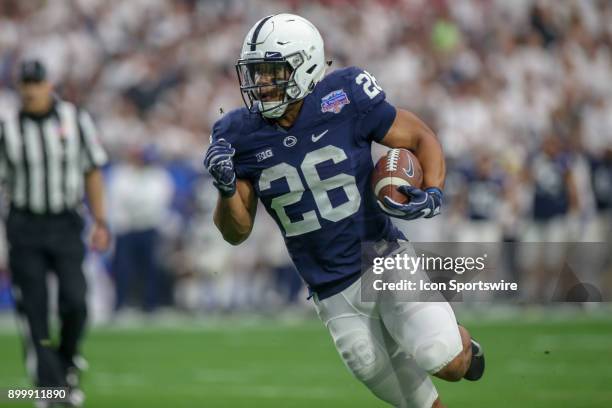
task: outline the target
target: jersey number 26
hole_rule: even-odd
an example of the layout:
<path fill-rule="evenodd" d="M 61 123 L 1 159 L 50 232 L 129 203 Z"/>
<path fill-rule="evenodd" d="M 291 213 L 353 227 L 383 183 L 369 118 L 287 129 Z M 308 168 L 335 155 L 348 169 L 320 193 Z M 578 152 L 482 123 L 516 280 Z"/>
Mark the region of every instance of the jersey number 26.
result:
<path fill-rule="evenodd" d="M 343 173 L 321 180 L 315 166 L 331 159 L 335 165 L 347 159 L 346 153 L 338 147 L 329 145 L 306 154 L 300 168 L 302 174 L 312 194 L 321 217 L 332 222 L 337 222 L 357 212 L 360 206 L 361 198 L 354 176 Z M 305 189 L 297 168 L 287 163 L 283 162 L 262 171 L 260 176 L 258 185 L 261 192 L 271 188 L 271 183 L 277 180 L 285 178 L 289 188 L 288 192 L 272 199 L 271 205 L 284 229 L 286 236 L 296 236 L 320 229 L 321 225 L 315 210 L 303 212 L 301 220 L 293 221 L 287 215 L 284 207 L 301 202 Z M 344 204 L 333 207 L 328 195 L 329 191 L 338 188 L 342 188 L 348 199 Z"/>

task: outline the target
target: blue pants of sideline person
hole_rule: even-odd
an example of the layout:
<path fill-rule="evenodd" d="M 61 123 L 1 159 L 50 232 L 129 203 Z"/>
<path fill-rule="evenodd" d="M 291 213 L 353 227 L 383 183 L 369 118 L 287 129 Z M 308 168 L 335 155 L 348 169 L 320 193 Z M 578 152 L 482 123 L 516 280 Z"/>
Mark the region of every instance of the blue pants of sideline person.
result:
<path fill-rule="evenodd" d="M 129 232 L 117 236 L 116 241 L 115 255 L 113 261 L 113 271 L 116 287 L 116 295 L 115 310 L 119 310 L 128 303 L 132 292 L 140 293 L 142 308 L 148 312 L 153 311 L 158 303 L 158 290 L 159 272 L 156 262 L 155 256 L 158 237 L 158 231 L 153 229 Z"/>

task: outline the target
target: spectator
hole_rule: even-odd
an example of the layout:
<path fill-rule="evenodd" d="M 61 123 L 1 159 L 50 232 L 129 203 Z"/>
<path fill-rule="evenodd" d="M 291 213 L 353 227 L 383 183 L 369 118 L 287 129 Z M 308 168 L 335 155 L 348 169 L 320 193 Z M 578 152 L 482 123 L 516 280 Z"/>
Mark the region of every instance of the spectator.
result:
<path fill-rule="evenodd" d="M 143 288 L 141 304 L 144 311 L 153 311 L 158 304 L 160 277 L 160 272 L 156 256 L 160 231 L 168 219 L 168 214 L 173 192 L 172 183 L 168 174 L 156 162 L 154 147 L 149 146 L 143 149 L 135 149 L 130 153 L 128 162 L 115 167 L 111 176 L 109 194 L 111 224 L 116 234 L 115 250 L 112 268 L 116 286 L 115 310 L 119 310 L 130 301 L 130 289 Z M 137 281 L 141 285 L 134 285 Z"/>

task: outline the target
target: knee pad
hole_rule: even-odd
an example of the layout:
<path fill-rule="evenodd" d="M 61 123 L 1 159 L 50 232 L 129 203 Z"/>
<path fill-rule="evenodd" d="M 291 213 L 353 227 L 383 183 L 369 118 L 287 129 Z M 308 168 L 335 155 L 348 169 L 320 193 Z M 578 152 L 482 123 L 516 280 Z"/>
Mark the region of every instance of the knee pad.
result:
<path fill-rule="evenodd" d="M 438 338 L 432 338 L 420 344 L 416 347 L 414 356 L 417 363 L 424 370 L 431 374 L 435 374 L 443 368 L 457 356 L 461 352 L 462 348 L 452 347 L 442 339 Z"/>
<path fill-rule="evenodd" d="M 384 352 L 381 346 L 375 343 L 371 337 L 364 333 L 362 334 L 351 333 L 348 335 L 344 336 L 336 341 L 336 346 L 343 360 L 351 372 L 360 380 L 365 382 L 373 379 L 384 369 L 385 365 Z"/>

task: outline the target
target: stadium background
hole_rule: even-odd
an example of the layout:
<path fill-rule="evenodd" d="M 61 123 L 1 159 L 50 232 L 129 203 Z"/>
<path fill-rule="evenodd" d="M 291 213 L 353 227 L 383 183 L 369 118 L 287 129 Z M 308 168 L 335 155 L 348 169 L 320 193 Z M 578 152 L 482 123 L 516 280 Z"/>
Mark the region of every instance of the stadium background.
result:
<path fill-rule="evenodd" d="M 110 223 L 126 256 L 135 255 L 136 265 L 117 262 L 116 251 L 104 256 L 90 254 L 86 260 L 93 328 L 84 350 L 93 367 L 84 384 L 91 406 L 309 406 L 377 406 L 373 398 L 343 370 L 324 329 L 318 322 L 286 254 L 280 234 L 270 218 L 261 210 L 252 237 L 237 249 L 224 243 L 210 221 L 216 194 L 201 165 L 211 125 L 221 113 L 242 105 L 233 66 L 247 29 L 261 16 L 288 10 L 310 19 L 321 30 L 333 69 L 357 64 L 375 75 L 392 103 L 418 113 L 440 136 L 449 164 L 444 214 L 432 220 L 401 225 L 411 239 L 418 241 L 511 241 L 518 240 L 603 241 L 610 245 L 612 182 L 612 4 L 608 1 L 394 0 L 246 1 L 94 0 L 0 1 L 0 116 L 19 105 L 13 75 L 21 58 L 40 57 L 47 65 L 60 96 L 85 106 L 93 115 L 113 162 L 106 169 Z M 503 304 L 461 307 L 460 316 L 489 347 L 493 367 L 482 385 L 441 385 L 447 402 L 456 406 L 558 406 L 604 407 L 612 404 L 608 364 L 612 356 L 612 332 L 609 309 L 601 305 L 541 307 L 528 303 L 518 308 Z M 13 320 L 6 260 L 6 244 L 1 244 L 0 259 L 0 386 L 27 385 Z M 551 197 L 568 195 L 557 167 L 542 165 L 559 159 L 572 171 L 578 199 L 567 208 L 535 210 L 534 192 L 549 188 Z M 139 259 L 148 255 L 130 245 L 130 237 L 144 229 L 156 236 L 155 267 L 137 273 Z M 118 312 L 115 277 L 128 272 L 133 279 L 124 283 Z M 612 281 L 607 274 L 597 277 L 597 285 L 605 292 Z"/>

